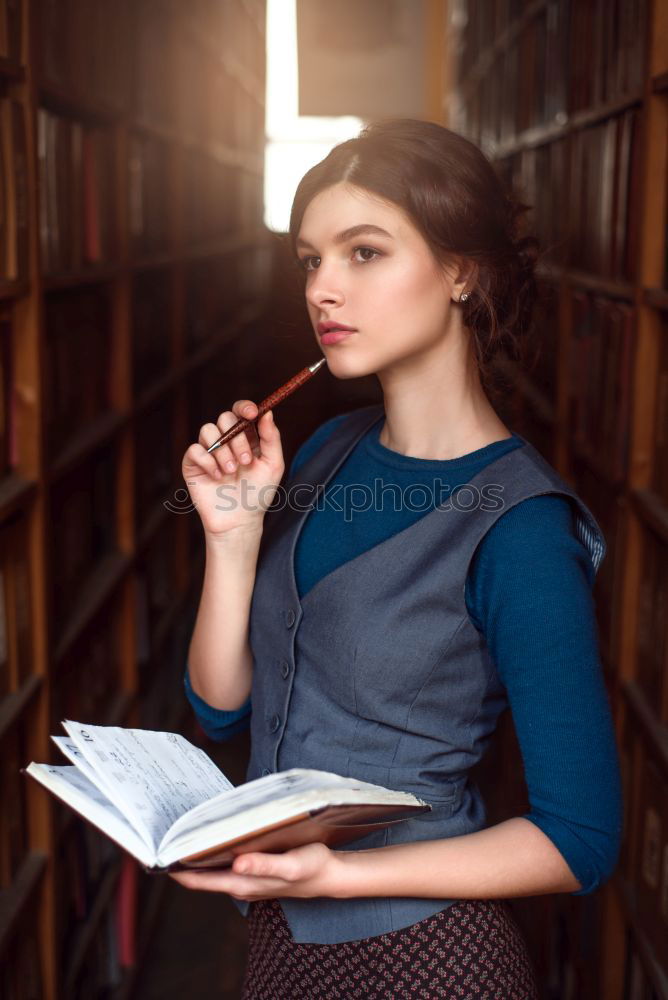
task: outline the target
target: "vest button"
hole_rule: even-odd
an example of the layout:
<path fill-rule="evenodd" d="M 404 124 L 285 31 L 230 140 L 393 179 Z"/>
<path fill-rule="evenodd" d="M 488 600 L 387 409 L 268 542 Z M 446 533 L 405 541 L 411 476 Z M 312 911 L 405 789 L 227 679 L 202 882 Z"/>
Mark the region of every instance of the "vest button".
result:
<path fill-rule="evenodd" d="M 294 625 L 296 618 L 295 612 L 291 608 L 285 612 L 285 619 L 287 627 L 290 628 Z"/>
<path fill-rule="evenodd" d="M 279 716 L 275 714 L 271 718 L 269 722 L 269 732 L 275 732 L 279 728 L 280 724 L 280 720 Z"/>
<path fill-rule="evenodd" d="M 289 675 L 290 671 L 290 665 L 287 660 L 283 660 L 280 665 L 280 669 L 282 678 L 286 680 Z"/>
<path fill-rule="evenodd" d="M 263 776 L 267 776 L 272 773 L 271 772 L 268 768 L 262 768 L 261 775 Z"/>

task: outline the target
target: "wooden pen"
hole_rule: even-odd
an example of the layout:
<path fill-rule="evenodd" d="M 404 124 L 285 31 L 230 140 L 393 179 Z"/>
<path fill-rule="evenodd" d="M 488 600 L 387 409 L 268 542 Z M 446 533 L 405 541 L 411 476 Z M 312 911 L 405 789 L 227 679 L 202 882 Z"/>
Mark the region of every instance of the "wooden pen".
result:
<path fill-rule="evenodd" d="M 274 407 L 311 378 L 314 373 L 326 362 L 324 357 L 317 362 L 302 369 L 287 382 L 272 393 L 259 404 L 257 416 L 251 419 L 241 418 L 207 449 L 209 453 L 226 443 L 238 434 L 244 431 L 257 421 L 263 414 Z"/>

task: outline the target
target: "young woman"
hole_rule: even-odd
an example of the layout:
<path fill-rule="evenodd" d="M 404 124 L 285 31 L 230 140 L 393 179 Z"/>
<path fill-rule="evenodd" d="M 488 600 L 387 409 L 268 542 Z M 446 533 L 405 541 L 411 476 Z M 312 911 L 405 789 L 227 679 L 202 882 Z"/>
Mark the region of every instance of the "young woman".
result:
<path fill-rule="evenodd" d="M 185 887 L 229 893 L 249 919 L 249 955 L 243 996 L 247 999 L 309 997 L 534 997 L 538 994 L 525 943 L 505 898 L 527 895 L 591 892 L 612 874 L 620 847 L 621 805 L 618 759 L 600 661 L 592 585 L 606 545 L 588 508 L 529 443 L 502 423 L 490 400 L 489 361 L 501 346 L 513 348 L 531 331 L 536 244 L 518 231 L 522 207 L 505 193 L 490 163 L 475 145 L 438 124 L 404 119 L 378 122 L 336 148 L 302 178 L 289 222 L 291 246 L 304 272 L 306 303 L 315 338 L 335 378 L 378 375 L 384 401 L 325 422 L 301 447 L 287 476 L 288 494 L 268 512 L 285 472 L 280 435 L 271 412 L 258 419 L 253 440 L 242 434 L 209 456 L 205 448 L 241 416 L 257 414 L 255 403 L 243 399 L 202 430 L 183 458 L 183 474 L 203 523 L 206 548 L 205 580 L 186 673 L 186 692 L 204 728 L 218 740 L 251 723 L 250 778 L 295 766 L 321 768 L 413 792 L 432 804 L 432 811 L 333 851 L 317 843 L 278 855 L 246 854 L 227 871 L 173 875 Z M 522 753 L 530 804 L 529 812 L 488 828 L 479 789 L 467 774 L 488 746 L 500 713 L 509 703 Z"/>

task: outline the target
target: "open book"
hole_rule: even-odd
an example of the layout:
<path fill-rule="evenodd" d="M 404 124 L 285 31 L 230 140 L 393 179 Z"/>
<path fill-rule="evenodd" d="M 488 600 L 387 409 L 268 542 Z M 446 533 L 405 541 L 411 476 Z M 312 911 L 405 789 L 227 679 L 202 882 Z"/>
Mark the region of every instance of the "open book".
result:
<path fill-rule="evenodd" d="M 373 831 L 432 807 L 411 794 L 319 770 L 296 768 L 264 776 L 235 788 L 205 752 L 177 734 L 137 729 L 88 725 L 67 721 L 61 723 L 68 735 L 50 737 L 72 764 L 60 766 L 32 763 L 23 770 L 135 857 L 147 871 L 163 872 L 191 868 L 228 867 L 236 855 L 252 851 L 278 852 L 313 841 L 333 846 L 358 839 Z"/>

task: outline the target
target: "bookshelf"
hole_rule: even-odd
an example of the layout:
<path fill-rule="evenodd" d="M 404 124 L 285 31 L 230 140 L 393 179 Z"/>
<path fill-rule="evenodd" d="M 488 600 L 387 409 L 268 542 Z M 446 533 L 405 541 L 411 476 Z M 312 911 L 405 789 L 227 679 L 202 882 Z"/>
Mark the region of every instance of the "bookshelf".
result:
<path fill-rule="evenodd" d="M 265 12 L 263 0 L 86 0 L 0 0 L 0 995 L 15 1000 L 85 996 L 129 997 L 160 904 L 161 886 L 143 876 L 110 842 L 45 796 L 18 771 L 30 760 L 57 760 L 48 738 L 65 716 L 97 722 L 177 730 L 186 709 L 180 686 L 202 573 L 201 529 L 195 516 L 185 515 L 180 462 L 187 445 L 246 376 L 269 276 L 271 250 L 262 221 L 264 124 Z"/>
<path fill-rule="evenodd" d="M 545 998 L 600 997 L 604 1000 L 668 1000 L 668 542 L 668 7 L 659 0 L 575 3 L 570 0 L 450 0 L 445 42 L 449 86 L 442 103 L 444 122 L 481 145 L 501 173 L 533 207 L 530 222 L 542 241 L 541 285 L 546 304 L 538 314 L 542 356 L 531 370 L 503 360 L 499 365 L 514 387 L 506 418 L 543 452 L 590 506 L 606 534 L 609 552 L 596 581 L 596 595 L 605 678 L 615 720 L 625 792 L 624 846 L 617 872 L 602 889 L 587 897 L 557 896 L 520 902 L 517 908 L 527 929 Z"/>

